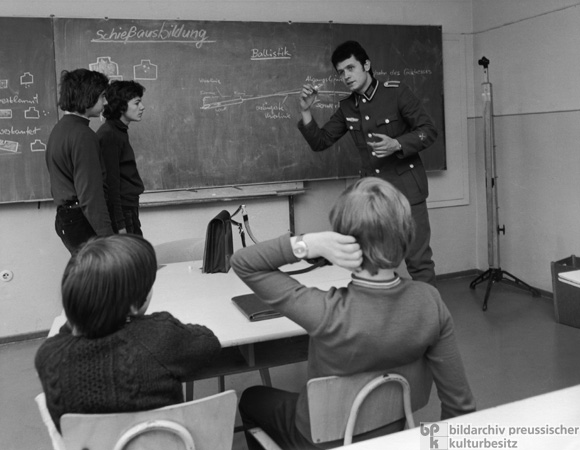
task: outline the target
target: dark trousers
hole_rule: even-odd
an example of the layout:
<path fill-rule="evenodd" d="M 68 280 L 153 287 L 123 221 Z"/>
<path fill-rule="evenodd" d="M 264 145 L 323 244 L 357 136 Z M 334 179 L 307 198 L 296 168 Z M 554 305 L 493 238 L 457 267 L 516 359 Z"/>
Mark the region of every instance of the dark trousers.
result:
<path fill-rule="evenodd" d="M 55 221 L 55 231 L 71 254 L 90 238 L 97 235 L 83 213 L 80 207 L 72 207 L 58 206 Z"/>
<path fill-rule="evenodd" d="M 318 445 L 314 444 L 300 433 L 295 424 L 296 405 L 299 394 L 265 386 L 254 386 L 245 390 L 240 398 L 239 410 L 245 430 L 256 426 L 262 428 L 283 450 L 314 450 L 335 448 L 343 445 L 343 440 L 333 441 Z M 373 431 L 356 436 L 352 442 L 356 442 L 402 430 L 405 424 L 405 418 Z M 246 439 L 249 450 L 262 450 L 262 448 L 250 434 L 246 432 Z"/>
<path fill-rule="evenodd" d="M 427 204 L 426 201 L 412 206 L 411 207 L 412 216 L 415 222 L 416 228 L 415 238 L 411 246 L 410 252 L 406 259 L 407 271 L 413 280 L 423 281 L 436 287 L 434 264 L 432 257 L 433 253 L 430 244 L 431 232 Z"/>

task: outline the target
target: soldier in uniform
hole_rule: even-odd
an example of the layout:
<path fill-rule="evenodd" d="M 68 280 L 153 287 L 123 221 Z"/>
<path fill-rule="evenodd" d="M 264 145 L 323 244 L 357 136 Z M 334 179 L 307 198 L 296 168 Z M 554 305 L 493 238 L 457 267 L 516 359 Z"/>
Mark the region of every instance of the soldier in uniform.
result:
<path fill-rule="evenodd" d="M 301 92 L 300 103 L 302 117 L 297 126 L 313 151 L 325 151 L 349 131 L 359 152 L 361 162 L 360 177 L 373 176 L 385 179 L 398 188 L 409 200 L 416 225 L 416 236 L 406 261 L 408 271 L 412 278 L 435 285 L 435 274 L 430 243 L 430 228 L 427 205 L 428 187 L 427 176 L 419 152 L 429 147 L 437 138 L 437 131 L 433 122 L 419 100 L 407 86 L 397 81 L 379 82 L 373 75 L 370 59 L 362 46 L 357 41 L 348 41 L 336 47 L 331 59 L 336 71 L 352 94 L 340 102 L 340 107 L 321 129 L 312 117 L 311 108 L 317 97 L 318 87 L 311 84 L 304 85 Z"/>

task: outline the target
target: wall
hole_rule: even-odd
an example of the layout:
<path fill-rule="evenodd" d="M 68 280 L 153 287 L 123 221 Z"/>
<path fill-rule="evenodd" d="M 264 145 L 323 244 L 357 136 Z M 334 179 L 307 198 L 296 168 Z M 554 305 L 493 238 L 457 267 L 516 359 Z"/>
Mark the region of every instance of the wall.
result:
<path fill-rule="evenodd" d="M 489 80 L 493 86 L 493 99 L 499 207 L 499 224 L 506 226 L 506 235 L 500 237 L 500 252 L 502 268 L 527 283 L 551 292 L 550 262 L 580 251 L 580 237 L 577 224 L 580 218 L 580 155 L 576 132 L 580 117 L 580 91 L 577 86 L 580 64 L 578 60 L 580 9 L 580 1 L 556 0 L 550 2 L 523 0 L 506 2 L 501 0 L 474 0 L 474 62 L 485 55 L 490 61 Z M 482 79 L 483 69 L 474 65 L 476 98 L 481 91 L 478 86 Z M 483 159 L 477 158 L 477 173 L 484 171 Z M 478 266 L 485 267 L 488 263 L 481 253 Z M 478 208 L 479 221 L 484 221 L 485 209 Z M 484 149 L 478 141 L 476 151 L 482 154 Z M 481 129 L 481 120 L 478 116 L 475 127 Z"/>
<path fill-rule="evenodd" d="M 358 0 L 355 8 L 352 1 L 334 0 L 285 1 L 167 0 L 82 1 L 52 0 L 3 0 L 1 15 L 6 16 L 33 16 L 84 17 L 166 18 L 173 19 L 319 22 L 331 20 L 337 22 L 443 25 L 446 119 L 449 170 L 443 173 L 430 174 L 430 207 L 436 268 L 439 274 L 458 272 L 476 268 L 478 259 L 477 253 L 482 247 L 480 236 L 486 236 L 477 213 L 478 198 L 469 195 L 478 189 L 474 145 L 476 132 L 473 122 L 466 119 L 474 116 L 471 28 L 471 0 L 417 0 L 395 1 Z M 14 280 L 0 283 L 0 338 L 46 330 L 50 327 L 53 318 L 60 313 L 59 280 L 69 255 L 53 231 L 54 209 L 51 203 L 0 205 L 0 270 L 9 269 L 14 272 Z M 207 221 L 223 208 L 234 210 L 239 202 L 147 208 L 142 213 L 143 228 L 147 237 L 155 244 L 174 239 L 204 235 Z M 296 232 L 302 232 L 326 229 L 328 212 L 334 200 L 345 186 L 345 181 L 306 182 L 307 193 L 296 198 Z M 288 231 L 286 198 L 246 201 L 252 220 L 253 230 L 260 240 Z M 147 126 L 145 121 L 132 127 L 132 133 L 138 133 L 139 126 Z"/>

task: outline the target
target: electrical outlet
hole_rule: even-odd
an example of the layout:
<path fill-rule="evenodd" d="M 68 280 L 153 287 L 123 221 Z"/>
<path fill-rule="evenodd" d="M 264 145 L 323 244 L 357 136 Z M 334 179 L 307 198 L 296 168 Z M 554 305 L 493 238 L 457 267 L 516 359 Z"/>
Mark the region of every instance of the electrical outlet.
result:
<path fill-rule="evenodd" d="M 4 270 L 0 272 L 0 280 L 7 282 L 11 281 L 13 277 L 13 272 L 9 270 Z"/>

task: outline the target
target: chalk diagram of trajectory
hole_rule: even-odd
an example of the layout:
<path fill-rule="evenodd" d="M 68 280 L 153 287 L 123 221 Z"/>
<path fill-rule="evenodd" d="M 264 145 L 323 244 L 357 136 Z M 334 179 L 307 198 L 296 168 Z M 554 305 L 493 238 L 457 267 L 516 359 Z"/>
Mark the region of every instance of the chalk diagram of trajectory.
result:
<path fill-rule="evenodd" d="M 203 98 L 203 104 L 201 108 L 203 110 L 222 108 L 226 108 L 232 106 L 241 104 L 248 101 L 277 97 L 284 97 L 283 103 L 291 95 L 299 95 L 302 89 L 297 89 L 295 90 L 283 91 L 270 94 L 251 96 L 244 94 L 240 94 L 236 97 L 217 101 L 213 100 L 217 96 L 207 96 Z M 347 97 L 351 92 L 342 92 L 327 90 L 329 91 L 319 90 L 318 95 L 337 95 Z"/>

